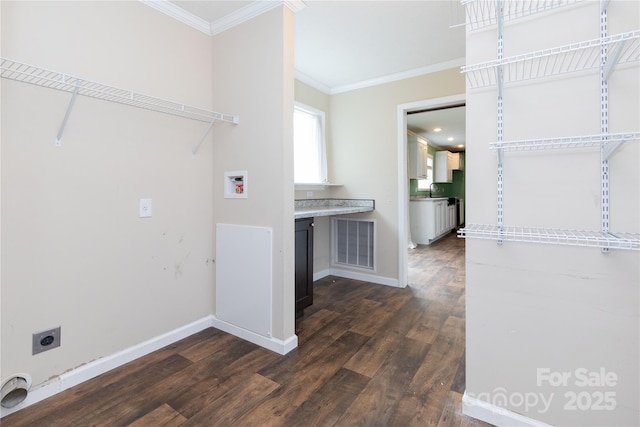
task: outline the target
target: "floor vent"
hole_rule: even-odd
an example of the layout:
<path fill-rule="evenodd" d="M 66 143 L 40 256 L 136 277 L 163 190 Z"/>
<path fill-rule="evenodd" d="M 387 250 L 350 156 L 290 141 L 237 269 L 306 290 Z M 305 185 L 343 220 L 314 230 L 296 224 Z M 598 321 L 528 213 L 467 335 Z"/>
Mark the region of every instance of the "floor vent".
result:
<path fill-rule="evenodd" d="M 333 218 L 332 223 L 332 261 L 334 265 L 346 265 L 371 270 L 375 270 L 375 221 L 364 219 L 353 219 Z"/>

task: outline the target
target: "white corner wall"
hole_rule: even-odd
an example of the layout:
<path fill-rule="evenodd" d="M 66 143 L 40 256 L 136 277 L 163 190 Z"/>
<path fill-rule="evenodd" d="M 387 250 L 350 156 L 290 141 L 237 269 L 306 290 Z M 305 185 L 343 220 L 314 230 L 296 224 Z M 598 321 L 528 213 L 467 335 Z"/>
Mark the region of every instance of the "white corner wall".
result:
<path fill-rule="evenodd" d="M 1 256 L 1 378 L 20 372 L 30 373 L 35 387 L 64 372 L 147 341 L 211 315 L 213 311 L 213 228 L 212 145 L 209 137 L 194 159 L 190 154 L 208 124 L 83 97 L 77 98 L 59 148 L 52 145 L 70 99 L 70 94 L 2 79 L 1 178 L 2 251 Z M 212 109 L 212 39 L 138 2 L 1 2 L 1 7 L 2 56 L 93 80 L 206 109 Z M 58 326 L 62 328 L 61 347 L 39 354 L 31 355 L 31 333 Z M 153 217 L 138 218 L 139 198 L 153 198 Z"/>
<path fill-rule="evenodd" d="M 295 341 L 294 296 L 294 207 L 293 162 L 293 113 L 294 95 L 293 50 L 294 16 L 291 10 L 283 5 L 213 37 L 213 103 L 216 110 L 224 109 L 240 116 L 241 122 L 237 127 L 213 127 L 213 161 L 214 165 L 213 186 L 213 223 L 223 223 L 267 227 L 273 229 L 272 325 L 273 337 L 285 343 Z M 224 171 L 248 170 L 248 197 L 244 199 L 224 199 L 223 194 L 223 177 Z M 252 259 L 246 259 L 248 269 Z"/>
<path fill-rule="evenodd" d="M 466 357 L 466 412 L 501 425 L 519 425 L 521 415 L 532 422 L 563 426 L 634 426 L 640 424 L 639 313 L 640 254 L 636 251 L 612 249 L 607 255 L 599 249 L 509 242 L 499 245 L 492 241 L 466 239 L 467 344 Z M 600 229 L 600 157 L 598 148 L 505 153 L 504 165 L 504 224 L 595 230 Z M 504 140 L 596 134 L 600 133 L 600 85 L 597 71 L 587 71 L 504 86 Z M 496 89 L 467 89 L 467 224 L 496 224 L 496 153 L 488 148 L 488 143 L 496 140 Z M 599 38 L 599 2 L 584 2 L 506 24 L 504 40 L 506 56 Z M 638 141 L 629 141 L 610 159 L 611 231 L 640 232 L 640 173 L 638 167 L 640 148 Z M 640 131 L 640 69 L 637 63 L 617 67 L 609 81 L 610 133 Z M 467 65 L 496 58 L 496 28 L 467 32 Z M 613 0 L 609 6 L 609 34 L 639 29 L 640 3 Z"/>

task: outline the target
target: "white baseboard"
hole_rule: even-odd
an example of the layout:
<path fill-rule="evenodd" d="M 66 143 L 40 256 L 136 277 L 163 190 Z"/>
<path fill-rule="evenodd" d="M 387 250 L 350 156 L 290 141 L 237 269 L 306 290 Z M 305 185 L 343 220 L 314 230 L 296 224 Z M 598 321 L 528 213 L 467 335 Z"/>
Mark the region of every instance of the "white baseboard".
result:
<path fill-rule="evenodd" d="M 298 343 L 298 340 L 295 334 L 285 340 L 281 340 L 276 338 L 263 336 L 224 321 L 219 319 L 214 316 L 212 326 L 223 331 L 280 354 L 284 355 L 296 348 Z"/>
<path fill-rule="evenodd" d="M 327 276 L 331 275 L 331 273 L 330 269 L 324 269 L 324 270 L 317 272 L 313 274 L 313 280 L 314 282 L 323 278 Z"/>
<path fill-rule="evenodd" d="M 465 392 L 462 398 L 462 410 L 463 414 L 483 421 L 496 426 L 503 427 L 551 427 L 550 425 L 540 421 L 526 417 L 522 415 L 506 409 L 470 396 Z"/>
<path fill-rule="evenodd" d="M 30 390 L 25 400 L 21 403 L 12 408 L 0 408 L 0 418 L 20 410 L 106 372 L 189 336 L 213 326 L 214 316 L 210 315 L 201 319 L 116 353 L 96 360 L 64 373 Z"/>
<path fill-rule="evenodd" d="M 313 280 L 315 281 L 330 275 L 345 278 L 364 281 L 394 287 L 400 287 L 398 279 L 379 276 L 371 274 L 348 270 L 344 270 L 335 268 L 329 268 L 316 273 L 314 273 Z"/>

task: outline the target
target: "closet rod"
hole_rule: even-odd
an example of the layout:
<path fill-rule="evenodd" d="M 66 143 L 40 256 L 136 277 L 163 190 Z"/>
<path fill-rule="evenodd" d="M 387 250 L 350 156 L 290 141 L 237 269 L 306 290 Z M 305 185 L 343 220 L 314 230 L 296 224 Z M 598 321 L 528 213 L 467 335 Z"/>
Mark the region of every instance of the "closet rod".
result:
<path fill-rule="evenodd" d="M 220 113 L 189 106 L 123 89 L 113 86 L 88 80 L 13 60 L 5 57 L 0 57 L 0 77 L 8 79 L 50 88 L 70 93 L 77 90 L 77 94 L 158 112 L 209 123 L 215 120 L 239 124 L 239 116 Z"/>

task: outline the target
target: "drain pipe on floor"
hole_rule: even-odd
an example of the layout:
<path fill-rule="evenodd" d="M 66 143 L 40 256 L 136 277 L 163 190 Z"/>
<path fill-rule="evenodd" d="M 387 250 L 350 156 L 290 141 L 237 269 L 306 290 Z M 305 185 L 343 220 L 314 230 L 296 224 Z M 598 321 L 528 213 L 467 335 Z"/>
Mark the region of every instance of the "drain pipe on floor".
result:
<path fill-rule="evenodd" d="M 32 382 L 31 376 L 23 373 L 11 375 L 8 379 L 4 380 L 0 389 L 0 405 L 4 408 L 12 408 L 21 403 L 25 400 L 28 394 L 28 390 L 30 389 Z"/>

